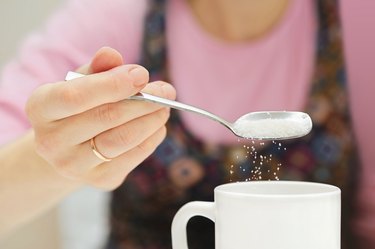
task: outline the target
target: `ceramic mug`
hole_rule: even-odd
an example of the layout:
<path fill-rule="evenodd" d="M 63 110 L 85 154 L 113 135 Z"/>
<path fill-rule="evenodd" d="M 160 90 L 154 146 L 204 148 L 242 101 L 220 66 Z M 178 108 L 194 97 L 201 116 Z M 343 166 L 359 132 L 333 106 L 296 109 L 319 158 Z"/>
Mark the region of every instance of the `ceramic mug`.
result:
<path fill-rule="evenodd" d="M 215 222 L 215 249 L 340 249 L 341 192 L 339 188 L 331 185 L 308 182 L 286 181 L 253 181 L 247 182 L 229 183 L 216 187 L 214 191 L 214 202 L 195 201 L 186 204 L 176 213 L 172 225 L 172 239 L 173 249 L 187 249 L 186 224 L 192 216 L 203 216 Z"/>

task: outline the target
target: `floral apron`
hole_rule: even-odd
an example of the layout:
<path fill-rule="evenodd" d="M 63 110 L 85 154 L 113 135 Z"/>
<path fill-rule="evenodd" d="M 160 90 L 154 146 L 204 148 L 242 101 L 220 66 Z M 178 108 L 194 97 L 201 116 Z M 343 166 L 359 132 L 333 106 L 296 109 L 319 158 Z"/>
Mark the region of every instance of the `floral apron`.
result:
<path fill-rule="evenodd" d="M 319 0 L 317 4 L 317 19 L 320 21 L 316 44 L 316 67 L 308 102 L 304 111 L 310 114 L 313 120 L 313 129 L 310 134 L 302 138 L 278 142 L 267 142 L 246 140 L 239 142 L 238 146 L 214 145 L 205 144 L 188 131 L 182 122 L 177 111 L 172 110 L 167 137 L 157 150 L 128 176 L 124 184 L 113 192 L 111 207 L 111 230 L 107 246 L 110 249 L 164 249 L 171 248 L 171 222 L 178 209 L 187 202 L 196 200 L 213 201 L 213 189 L 218 185 L 234 181 L 269 180 L 298 180 L 328 183 L 340 187 L 342 191 L 342 248 L 356 248 L 349 222 L 354 213 L 352 200 L 354 196 L 359 168 L 354 137 L 352 133 L 346 82 L 342 51 L 337 3 L 333 0 Z M 150 3 L 150 10 L 146 18 L 142 60 L 142 64 L 150 70 L 152 80 L 166 79 L 167 69 L 165 38 L 165 0 L 155 0 Z M 190 220 L 187 228 L 189 249 L 205 249 L 214 248 L 214 224 L 206 218 L 195 217 Z"/>

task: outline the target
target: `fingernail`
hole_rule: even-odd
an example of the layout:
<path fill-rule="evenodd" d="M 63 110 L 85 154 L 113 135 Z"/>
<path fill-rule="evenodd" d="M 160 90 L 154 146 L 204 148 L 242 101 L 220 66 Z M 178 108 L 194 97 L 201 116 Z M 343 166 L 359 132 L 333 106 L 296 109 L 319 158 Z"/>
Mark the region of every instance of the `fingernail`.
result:
<path fill-rule="evenodd" d="M 137 67 L 132 68 L 129 72 L 130 77 L 134 80 L 133 81 L 134 86 L 138 87 L 146 84 L 148 80 L 148 71 L 144 68 L 139 66 Z"/>

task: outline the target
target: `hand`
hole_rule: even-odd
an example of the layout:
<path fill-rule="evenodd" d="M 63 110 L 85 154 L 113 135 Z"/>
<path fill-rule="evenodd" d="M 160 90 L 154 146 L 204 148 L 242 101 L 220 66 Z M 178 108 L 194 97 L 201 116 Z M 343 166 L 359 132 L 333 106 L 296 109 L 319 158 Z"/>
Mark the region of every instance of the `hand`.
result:
<path fill-rule="evenodd" d="M 115 50 L 108 48 L 103 48 L 98 51 L 89 65 L 82 67 L 79 71 L 87 76 L 69 81 L 64 81 L 43 85 L 34 91 L 26 106 L 26 110 L 34 131 L 36 152 L 43 158 L 63 176 L 90 185 L 109 190 L 116 188 L 123 182 L 127 174 L 151 154 L 164 138 L 166 133 L 165 124 L 169 116 L 169 109 L 155 104 L 125 99 L 141 91 L 171 99 L 175 99 L 175 91 L 172 86 L 164 82 L 154 82 L 146 85 L 149 79 L 147 70 L 137 65 L 124 65 L 120 54 Z M 111 158 L 111 162 L 106 162 L 97 157 L 92 151 L 90 141 L 93 137 L 98 151 L 107 158 Z"/>

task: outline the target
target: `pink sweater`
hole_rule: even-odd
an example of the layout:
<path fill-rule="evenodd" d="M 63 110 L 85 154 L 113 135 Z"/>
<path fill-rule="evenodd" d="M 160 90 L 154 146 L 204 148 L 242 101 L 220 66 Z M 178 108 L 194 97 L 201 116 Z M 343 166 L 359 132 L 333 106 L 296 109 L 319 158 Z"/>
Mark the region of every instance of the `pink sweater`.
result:
<path fill-rule="evenodd" d="M 309 87 L 313 64 L 315 21 L 313 11 L 313 0 L 293 1 L 285 16 L 269 35 L 249 44 L 229 44 L 216 39 L 205 33 L 195 21 L 184 2 L 180 0 L 171 0 L 168 10 L 167 23 L 167 38 L 171 65 L 170 72 L 171 79 L 178 91 L 178 98 L 182 101 L 202 107 L 230 120 L 234 120 L 246 112 L 258 110 L 298 110 L 303 107 Z M 69 0 L 65 6 L 51 17 L 47 25 L 27 39 L 21 48 L 17 58 L 4 68 L 0 82 L 0 144 L 4 144 L 22 134 L 30 127 L 24 112 L 24 105 L 32 90 L 44 83 L 62 80 L 67 72 L 89 61 L 96 50 L 103 46 L 110 46 L 121 52 L 128 63 L 138 62 L 143 29 L 143 19 L 146 9 L 147 0 L 114 0 L 110 1 L 90 0 Z M 375 154 L 372 150 L 375 146 L 375 116 L 370 111 L 375 105 L 375 85 L 370 84 L 375 77 L 373 66 L 375 59 L 375 32 L 371 32 L 375 24 L 375 2 L 371 0 L 356 1 L 342 0 L 341 5 L 345 48 L 349 78 L 349 86 L 354 127 L 363 166 L 361 188 L 358 202 L 363 211 L 355 223 L 359 234 L 375 246 L 375 165 Z M 235 138 L 224 129 L 208 120 L 187 114 L 183 114 L 184 121 L 195 134 L 208 142 L 232 143 Z M 286 56 L 293 50 L 296 56 Z M 298 69 L 291 70 L 297 65 Z"/>

